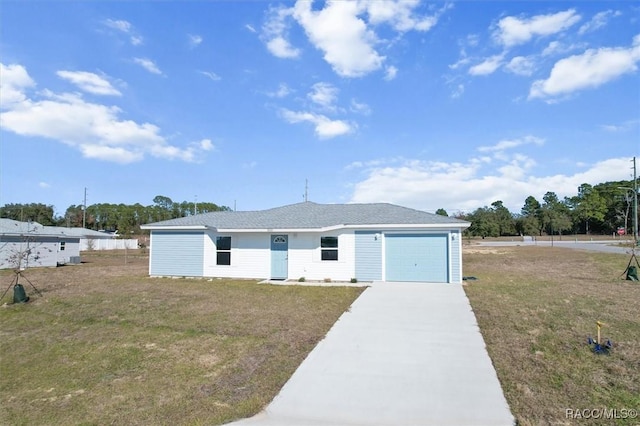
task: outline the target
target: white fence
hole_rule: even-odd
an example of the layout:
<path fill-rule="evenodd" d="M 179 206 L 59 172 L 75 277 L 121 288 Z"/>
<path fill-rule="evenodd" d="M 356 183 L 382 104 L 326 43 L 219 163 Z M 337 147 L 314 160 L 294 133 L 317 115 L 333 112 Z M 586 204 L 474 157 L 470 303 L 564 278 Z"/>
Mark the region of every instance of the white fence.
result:
<path fill-rule="evenodd" d="M 80 239 L 80 251 L 99 250 L 106 250 L 129 249 L 138 249 L 138 239 Z"/>

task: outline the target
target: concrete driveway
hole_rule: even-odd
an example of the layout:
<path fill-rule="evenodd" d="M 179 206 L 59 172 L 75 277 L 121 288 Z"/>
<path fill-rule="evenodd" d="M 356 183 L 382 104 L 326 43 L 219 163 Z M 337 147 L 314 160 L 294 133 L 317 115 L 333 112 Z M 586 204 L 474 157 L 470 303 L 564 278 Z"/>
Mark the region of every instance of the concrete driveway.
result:
<path fill-rule="evenodd" d="M 317 426 L 324 425 L 404 425 L 474 425 L 514 425 L 514 419 L 507 404 L 470 305 L 461 285 L 424 283 L 373 283 L 340 318 L 321 342 L 311 352 L 267 408 L 255 417 L 231 423 L 236 426 L 275 425 Z"/>

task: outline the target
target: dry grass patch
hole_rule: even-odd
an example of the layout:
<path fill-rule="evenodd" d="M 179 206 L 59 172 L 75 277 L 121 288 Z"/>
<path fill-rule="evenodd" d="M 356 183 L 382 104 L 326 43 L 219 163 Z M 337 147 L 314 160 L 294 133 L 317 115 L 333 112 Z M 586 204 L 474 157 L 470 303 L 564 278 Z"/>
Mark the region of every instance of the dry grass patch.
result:
<path fill-rule="evenodd" d="M 44 295 L 39 298 L 28 283 L 22 282 L 32 299 L 28 304 L 2 306 L 0 310 L 1 331 L 0 362 L 0 424 L 25 425 L 118 424 L 134 425 L 163 424 L 181 425 L 218 424 L 255 414 L 272 399 L 304 358 L 363 289 L 350 287 L 310 287 L 258 285 L 255 281 L 179 279 L 153 279 L 147 277 L 148 259 L 129 250 L 125 263 L 124 253 L 91 252 L 83 255 L 84 264 L 50 269 L 29 270 L 24 274 Z M 11 272 L 3 271 L 0 278 L 5 288 L 12 280 Z M 10 290 L 1 303 L 11 302 Z"/>
<path fill-rule="evenodd" d="M 465 251 L 465 274 L 480 278 L 465 287 L 510 406 L 520 425 L 551 425 L 580 424 L 579 420 L 567 419 L 566 409 L 640 409 L 640 284 L 619 278 L 629 262 L 629 256 L 546 247 L 501 247 L 497 255 L 495 248 L 485 251 L 476 248 L 471 252 Z M 594 355 L 587 344 L 587 335 L 595 336 L 597 319 L 604 322 L 603 336 L 611 338 L 615 347 L 610 355 Z M 639 424 L 640 420 L 627 418 L 614 420 L 590 420 L 588 424 Z"/>

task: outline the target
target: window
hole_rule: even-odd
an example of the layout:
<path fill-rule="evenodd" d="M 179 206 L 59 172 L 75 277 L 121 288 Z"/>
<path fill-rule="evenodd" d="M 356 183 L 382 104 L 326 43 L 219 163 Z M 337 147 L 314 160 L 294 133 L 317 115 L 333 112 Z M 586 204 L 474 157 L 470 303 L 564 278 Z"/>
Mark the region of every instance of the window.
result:
<path fill-rule="evenodd" d="M 60 251 L 64 251 L 65 249 L 65 241 L 61 241 L 60 244 Z"/>
<path fill-rule="evenodd" d="M 217 260 L 216 265 L 231 265 L 231 237 L 217 237 L 216 240 Z"/>
<path fill-rule="evenodd" d="M 321 261 L 338 261 L 338 237 L 321 237 Z"/>

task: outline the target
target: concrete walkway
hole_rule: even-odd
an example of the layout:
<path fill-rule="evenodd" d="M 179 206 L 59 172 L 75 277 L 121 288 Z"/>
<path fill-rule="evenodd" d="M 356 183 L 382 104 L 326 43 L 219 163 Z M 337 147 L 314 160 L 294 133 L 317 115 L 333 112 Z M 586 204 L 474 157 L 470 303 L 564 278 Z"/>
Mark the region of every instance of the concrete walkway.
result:
<path fill-rule="evenodd" d="M 461 285 L 416 283 L 374 283 L 355 302 L 307 357 L 268 407 L 255 417 L 231 423 L 236 426 L 277 425 L 303 426 L 394 425 L 474 425 L 514 425 L 514 420 L 507 404 L 469 303 Z"/>

